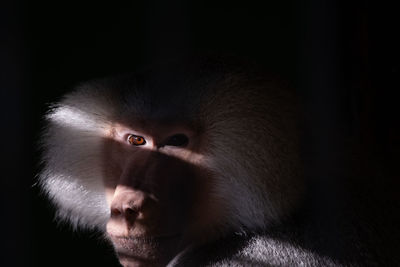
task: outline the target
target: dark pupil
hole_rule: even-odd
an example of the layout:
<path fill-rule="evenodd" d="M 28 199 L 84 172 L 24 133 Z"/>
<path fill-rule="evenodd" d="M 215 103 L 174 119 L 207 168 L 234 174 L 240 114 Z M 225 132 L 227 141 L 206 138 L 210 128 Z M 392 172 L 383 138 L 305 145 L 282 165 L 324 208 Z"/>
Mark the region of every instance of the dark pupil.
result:
<path fill-rule="evenodd" d="M 165 145 L 174 146 L 186 146 L 188 142 L 189 141 L 187 136 L 183 134 L 178 134 L 171 136 L 167 141 Z"/>

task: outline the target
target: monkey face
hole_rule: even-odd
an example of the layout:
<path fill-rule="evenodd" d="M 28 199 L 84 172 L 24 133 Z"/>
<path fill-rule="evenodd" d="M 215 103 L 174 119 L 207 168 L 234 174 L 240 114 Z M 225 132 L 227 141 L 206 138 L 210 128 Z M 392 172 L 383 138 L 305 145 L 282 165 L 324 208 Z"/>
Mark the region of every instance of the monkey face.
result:
<path fill-rule="evenodd" d="M 141 127 L 139 122 L 134 122 L 135 127 L 116 125 L 112 128 L 110 138 L 105 140 L 104 149 L 104 182 L 107 194 L 107 201 L 110 207 L 110 218 L 107 223 L 107 233 L 115 248 L 121 262 L 128 266 L 151 266 L 164 265 L 186 245 L 187 239 L 191 239 L 199 232 L 193 232 L 194 226 L 204 214 L 199 214 L 198 211 L 205 208 L 208 202 L 209 188 L 211 176 L 206 174 L 199 164 L 200 158 L 197 152 L 200 136 L 193 131 L 184 127 L 176 126 L 172 123 L 146 123 L 146 127 Z M 202 202 L 203 208 L 195 207 Z"/>
<path fill-rule="evenodd" d="M 47 115 L 48 124 L 42 138 L 44 168 L 40 176 L 41 186 L 56 206 L 58 217 L 69 221 L 73 227 L 93 228 L 105 232 L 107 237 L 113 244 L 121 262 L 126 266 L 150 266 L 165 265 L 184 248 L 217 239 L 227 234 L 266 228 L 288 214 L 299 201 L 303 184 L 298 174 L 297 131 L 295 111 L 291 94 L 264 76 L 245 75 L 241 72 L 204 65 L 191 68 L 169 68 L 144 75 L 131 74 L 103 79 L 85 84 L 72 93 L 66 95 Z"/>

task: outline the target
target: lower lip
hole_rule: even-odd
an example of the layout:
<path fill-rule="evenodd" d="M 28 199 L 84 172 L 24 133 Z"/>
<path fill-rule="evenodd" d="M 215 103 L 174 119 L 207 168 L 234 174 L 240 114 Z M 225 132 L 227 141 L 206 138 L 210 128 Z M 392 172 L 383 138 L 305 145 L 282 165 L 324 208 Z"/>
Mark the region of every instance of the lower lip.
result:
<path fill-rule="evenodd" d="M 115 248 L 115 249 L 119 256 L 141 260 L 152 259 L 150 258 L 158 257 L 157 253 L 166 250 L 173 250 L 173 248 L 177 248 L 181 239 L 181 234 L 175 234 L 173 235 L 169 235 L 153 237 L 142 236 L 138 237 L 132 237 L 110 236 Z"/>
<path fill-rule="evenodd" d="M 177 238 L 181 236 L 181 234 L 173 234 L 154 236 L 120 236 L 110 235 L 109 233 L 110 238 L 118 242 L 131 242 L 136 243 L 145 242 L 162 242 Z"/>

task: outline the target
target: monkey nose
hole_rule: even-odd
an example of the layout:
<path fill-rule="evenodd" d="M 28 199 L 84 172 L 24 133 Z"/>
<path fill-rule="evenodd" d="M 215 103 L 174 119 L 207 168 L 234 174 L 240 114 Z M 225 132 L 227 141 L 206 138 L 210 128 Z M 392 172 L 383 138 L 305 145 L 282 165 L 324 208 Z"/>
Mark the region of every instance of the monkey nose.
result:
<path fill-rule="evenodd" d="M 145 193 L 125 187 L 119 187 L 116 191 L 113 200 L 112 200 L 110 209 L 111 213 L 111 219 L 123 219 L 130 223 L 137 219 L 137 218 L 141 213 L 143 209 L 146 197 Z"/>

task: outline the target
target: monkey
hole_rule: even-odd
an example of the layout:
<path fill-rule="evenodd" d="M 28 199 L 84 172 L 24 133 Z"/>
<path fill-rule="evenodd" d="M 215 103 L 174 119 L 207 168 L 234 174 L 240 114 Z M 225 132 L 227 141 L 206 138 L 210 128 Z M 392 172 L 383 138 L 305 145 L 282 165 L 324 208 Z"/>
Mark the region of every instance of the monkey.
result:
<path fill-rule="evenodd" d="M 103 78 L 83 83 L 52 106 L 46 116 L 46 126 L 41 138 L 43 168 L 39 178 L 42 189 L 55 206 L 57 218 L 70 223 L 74 229 L 97 229 L 111 243 L 122 266 L 357 266 L 352 260 L 344 263 L 305 246 L 302 227 L 307 228 L 307 222 L 298 219 L 305 203 L 306 185 L 300 158 L 299 106 L 297 98 L 287 84 L 251 64 L 240 64 L 219 58 L 186 61 L 182 63 L 161 65 L 149 70 Z"/>

